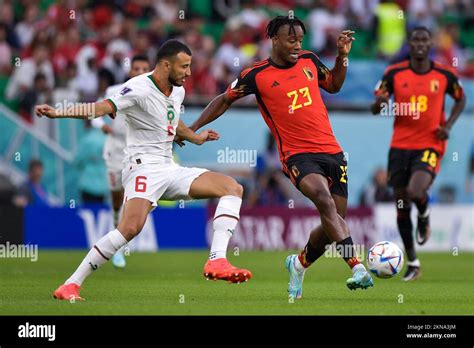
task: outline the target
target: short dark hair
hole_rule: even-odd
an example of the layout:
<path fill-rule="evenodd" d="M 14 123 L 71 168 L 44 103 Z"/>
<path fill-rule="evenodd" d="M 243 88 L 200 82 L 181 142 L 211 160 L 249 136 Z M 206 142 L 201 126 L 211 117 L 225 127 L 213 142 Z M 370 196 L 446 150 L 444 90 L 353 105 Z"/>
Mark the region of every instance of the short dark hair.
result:
<path fill-rule="evenodd" d="M 295 34 L 295 26 L 300 26 L 306 35 L 306 29 L 304 24 L 301 20 L 296 17 L 282 16 L 277 16 L 269 22 L 266 28 L 266 34 L 267 38 L 271 38 L 277 35 L 277 33 L 280 27 L 285 25 L 289 25 L 289 30 L 288 35 Z"/>
<path fill-rule="evenodd" d="M 157 53 L 157 58 L 156 60 L 158 64 L 162 59 L 167 58 L 173 57 L 182 52 L 183 52 L 190 56 L 192 55 L 191 51 L 188 46 L 187 46 L 183 43 L 177 40 L 172 39 L 165 42 L 159 49 Z"/>
<path fill-rule="evenodd" d="M 46 75 L 40 72 L 38 72 L 34 77 L 34 83 L 38 82 L 40 80 L 46 80 Z"/>
<path fill-rule="evenodd" d="M 432 37 L 432 33 L 431 32 L 427 27 L 423 26 L 416 26 L 410 31 L 409 38 L 411 38 L 414 32 L 419 31 L 424 31 L 428 33 L 430 38 Z"/>
<path fill-rule="evenodd" d="M 109 69 L 105 68 L 100 68 L 97 73 L 99 80 L 101 79 L 105 79 L 107 82 L 108 86 L 114 85 L 116 82 L 115 83 L 115 78 L 113 74 Z"/>
<path fill-rule="evenodd" d="M 29 161 L 28 169 L 30 173 L 34 168 L 39 167 L 43 167 L 43 163 L 38 159 L 33 159 Z"/>
<path fill-rule="evenodd" d="M 149 63 L 149 60 L 147 56 L 143 55 L 136 55 L 134 56 L 133 57 L 131 62 L 132 64 L 136 61 L 144 61 L 148 63 Z"/>

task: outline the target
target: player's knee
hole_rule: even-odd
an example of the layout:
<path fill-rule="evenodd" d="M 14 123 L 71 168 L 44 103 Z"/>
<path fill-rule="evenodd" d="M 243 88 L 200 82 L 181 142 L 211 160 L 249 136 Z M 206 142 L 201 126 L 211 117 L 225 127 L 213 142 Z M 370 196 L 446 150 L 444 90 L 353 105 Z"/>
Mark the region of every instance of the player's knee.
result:
<path fill-rule="evenodd" d="M 320 212 L 321 213 L 323 214 L 330 211 L 331 209 L 335 209 L 335 205 L 334 201 L 329 193 L 325 190 L 314 190 L 311 194 L 311 199 L 314 203 Z"/>
<path fill-rule="evenodd" d="M 133 221 L 131 222 L 127 222 L 120 225 L 119 228 L 120 231 L 124 236 L 127 240 L 130 240 L 140 233 L 142 229 L 144 224 L 139 222 Z"/>
<path fill-rule="evenodd" d="M 231 195 L 236 196 L 240 198 L 242 198 L 243 194 L 243 186 L 238 183 L 234 180 L 231 181 L 228 186 L 227 184 L 225 190 L 224 195 Z"/>
<path fill-rule="evenodd" d="M 410 200 L 415 201 L 421 200 L 424 198 L 425 194 L 422 189 L 412 187 L 408 187 L 407 190 L 408 195 Z"/>

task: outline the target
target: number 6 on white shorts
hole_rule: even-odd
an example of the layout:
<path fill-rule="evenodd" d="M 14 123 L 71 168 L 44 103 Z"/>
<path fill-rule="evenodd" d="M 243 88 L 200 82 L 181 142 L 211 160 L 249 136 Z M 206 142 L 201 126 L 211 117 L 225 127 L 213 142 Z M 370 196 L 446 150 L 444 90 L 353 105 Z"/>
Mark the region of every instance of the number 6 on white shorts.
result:
<path fill-rule="evenodd" d="M 135 192 L 146 192 L 146 186 L 147 188 L 146 181 L 147 177 L 145 176 L 137 176 L 135 182 Z"/>

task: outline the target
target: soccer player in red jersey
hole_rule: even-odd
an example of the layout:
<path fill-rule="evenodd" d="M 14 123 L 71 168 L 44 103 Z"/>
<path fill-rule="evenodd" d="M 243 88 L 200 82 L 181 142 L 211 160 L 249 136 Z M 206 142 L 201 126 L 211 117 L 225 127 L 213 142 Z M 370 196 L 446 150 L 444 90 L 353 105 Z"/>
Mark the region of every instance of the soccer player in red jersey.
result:
<path fill-rule="evenodd" d="M 346 282 L 350 289 L 373 287 L 373 279 L 358 259 L 348 227 L 344 220 L 347 204 L 347 164 L 342 151 L 333 133 L 326 108 L 321 97 L 320 87 L 330 93 L 335 93 L 339 91 L 344 81 L 347 68 L 347 57 L 353 41 L 353 31 L 344 30 L 338 38 L 338 54 L 334 68 L 330 71 L 314 53 L 302 50 L 302 41 L 306 30 L 304 24 L 297 18 L 279 16 L 270 21 L 266 29 L 267 36 L 272 40 L 272 52 L 269 58 L 256 63 L 250 68 L 243 70 L 238 77 L 228 88 L 226 92 L 218 96 L 205 108 L 200 117 L 190 128 L 195 130 L 215 120 L 226 111 L 235 100 L 250 94 L 255 94 L 260 112 L 276 140 L 284 172 L 304 195 L 313 201 L 321 216 L 321 225 L 312 230 L 308 243 L 299 255 L 290 255 L 286 260 L 286 267 L 290 273 L 289 296 L 293 298 L 301 298 L 304 271 L 325 252 L 327 245 L 335 242 L 344 259 L 352 270 L 353 275 Z"/>
<path fill-rule="evenodd" d="M 410 216 L 411 201 L 417 206 L 418 214 L 416 233 L 417 242 L 421 245 L 427 241 L 430 235 L 428 197 L 428 190 L 440 168 L 440 162 L 445 150 L 450 131 L 465 106 L 465 95 L 454 70 L 430 60 L 429 53 L 431 46 L 431 33 L 426 27 L 416 27 L 409 36 L 410 58 L 387 68 L 382 79 L 375 89 L 376 100 L 372 106 L 373 114 L 386 113 L 390 96 L 394 95 L 394 128 L 389 155 L 388 168 L 390 185 L 394 187 L 397 207 L 397 223 L 409 261 L 407 271 L 402 280 L 408 281 L 420 278 L 420 263 L 416 255 L 412 232 L 413 228 Z M 455 101 L 448 120 L 445 120 L 444 103 L 446 94 L 450 95 Z"/>

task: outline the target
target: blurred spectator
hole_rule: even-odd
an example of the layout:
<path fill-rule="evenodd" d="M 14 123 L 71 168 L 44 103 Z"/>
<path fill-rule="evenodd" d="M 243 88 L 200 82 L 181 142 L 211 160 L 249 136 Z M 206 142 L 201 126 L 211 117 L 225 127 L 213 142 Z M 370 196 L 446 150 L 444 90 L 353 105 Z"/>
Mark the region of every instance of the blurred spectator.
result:
<path fill-rule="evenodd" d="M 423 26 L 431 30 L 435 30 L 437 26 L 436 18 L 442 13 L 443 7 L 443 0 L 410 0 L 408 4 L 407 12 L 408 16 L 408 28 L 411 29 L 417 26 Z"/>
<path fill-rule="evenodd" d="M 16 66 L 7 86 L 6 95 L 7 99 L 11 100 L 20 98 L 25 92 L 33 87 L 34 83 L 34 79 L 37 73 L 42 73 L 46 78 L 47 85 L 50 89 L 54 87 L 54 75 L 52 65 L 48 59 L 49 57 L 49 52 L 47 47 L 43 45 L 39 45 L 33 49 L 33 57 L 24 59 L 19 62 L 19 66 Z"/>
<path fill-rule="evenodd" d="M 13 184 L 8 176 L 0 172 L 0 206 L 9 206 L 14 204 L 13 200 L 15 193 L 16 189 L 14 184 Z"/>
<path fill-rule="evenodd" d="M 257 164 L 255 174 L 254 188 L 248 195 L 248 200 L 247 205 L 251 206 L 256 205 L 287 205 L 291 195 L 291 190 L 288 185 L 292 184 L 286 179 L 281 170 L 281 166 L 279 160 L 279 155 L 275 140 L 272 134 L 268 132 L 266 150 L 264 154 L 257 157 Z"/>
<path fill-rule="evenodd" d="M 470 154 L 469 158 L 468 171 L 466 179 L 465 187 L 465 191 L 468 193 L 473 193 L 474 187 L 474 141 L 471 146 Z"/>
<path fill-rule="evenodd" d="M 79 12 L 81 6 L 84 6 L 85 2 L 71 1 L 51 1 L 49 6 L 46 12 L 46 19 L 50 25 L 54 26 L 59 30 L 65 30 L 72 26 L 76 23 L 73 19 L 80 20 L 82 16 Z M 85 8 L 83 12 L 85 12 L 89 9 Z"/>
<path fill-rule="evenodd" d="M 35 105 L 40 104 L 51 103 L 51 89 L 47 82 L 46 76 L 42 73 L 37 73 L 34 77 L 33 85 L 22 94 L 19 99 L 20 107 L 19 112 L 23 119 L 31 124 L 33 120 L 33 109 Z"/>
<path fill-rule="evenodd" d="M 263 33 L 269 18 L 263 7 L 258 7 L 254 0 L 242 0 L 242 7 L 240 11 L 236 15 L 231 18 L 237 19 L 241 24 L 249 27 L 255 31 Z"/>
<path fill-rule="evenodd" d="M 370 183 L 363 190 L 360 196 L 360 206 L 372 206 L 379 202 L 390 202 L 394 199 L 392 190 L 388 185 L 387 177 L 387 173 L 385 169 L 377 168 L 374 173 Z"/>
<path fill-rule="evenodd" d="M 252 57 L 248 57 L 242 49 L 241 46 L 241 28 L 236 24 L 232 24 L 225 35 L 227 37 L 228 41 L 222 44 L 217 51 L 214 58 L 214 74 L 218 79 L 220 83 L 220 90 L 224 89 L 234 80 L 238 73 L 253 62 Z"/>
<path fill-rule="evenodd" d="M 450 24 L 441 27 L 436 34 L 434 39 L 435 55 L 434 59 L 443 64 L 454 67 L 458 70 L 464 70 L 466 63 L 466 59 L 464 53 L 459 44 L 460 30 L 459 26 L 456 24 Z"/>
<path fill-rule="evenodd" d="M 33 38 L 35 30 L 35 23 L 37 19 L 39 14 L 38 7 L 32 4 L 27 7 L 24 13 L 24 17 L 22 21 L 17 24 L 15 28 L 15 31 L 19 39 L 21 47 L 28 46 L 31 42 Z"/>
<path fill-rule="evenodd" d="M 136 35 L 131 43 L 133 46 L 133 51 L 131 56 L 139 55 L 147 56 L 149 61 L 154 61 L 156 55 L 157 49 L 154 47 L 152 47 L 150 37 L 147 31 L 141 30 Z"/>
<path fill-rule="evenodd" d="M 63 106 L 69 103 L 73 103 L 80 102 L 81 100 L 78 87 L 77 88 L 76 69 L 74 63 L 68 63 L 68 64 L 63 73 L 59 77 L 57 85 L 52 94 L 52 105 L 59 105 Z"/>
<path fill-rule="evenodd" d="M 49 54 L 54 46 L 53 43 L 56 39 L 52 31 L 47 28 L 39 28 L 35 33 L 33 38 L 31 42 L 28 46 L 23 47 L 20 53 L 21 60 L 22 59 L 33 57 L 35 48 L 40 46 L 44 46 L 48 50 Z"/>
<path fill-rule="evenodd" d="M 52 57 L 54 69 L 55 73 L 61 75 L 69 65 L 75 63 L 76 56 L 79 51 L 81 47 L 81 42 L 79 30 L 75 27 L 71 27 L 66 31 L 62 31 L 57 34 L 54 46 Z"/>
<path fill-rule="evenodd" d="M 330 0 L 325 0 L 309 14 L 307 21 L 309 25 L 309 29 L 311 32 L 311 48 L 315 53 L 325 55 L 334 55 L 336 52 L 337 38 L 343 29 L 344 30 L 347 24 L 345 14 L 337 11 L 338 1 Z"/>
<path fill-rule="evenodd" d="M 249 194 L 249 205 L 251 206 L 255 205 L 260 206 L 267 206 L 288 205 L 290 197 L 287 197 L 286 190 L 284 190 L 286 178 L 281 174 L 281 171 L 268 171 L 258 177 L 258 181 L 256 183 L 256 191 Z"/>
<path fill-rule="evenodd" d="M 91 127 L 89 120 L 86 123 L 86 134 L 81 140 L 78 146 L 79 149 L 75 159 L 75 164 L 78 171 L 78 185 L 83 204 L 105 203 L 105 198 L 108 193 L 107 174 L 106 167 L 102 155 L 105 137 L 101 130 Z"/>
<path fill-rule="evenodd" d="M 360 28 L 366 30 L 370 30 L 373 24 L 375 10 L 380 0 L 353 0 L 346 3 L 348 14 L 349 19 L 350 17 L 351 23 L 350 28 L 354 28 L 356 29 Z"/>
<path fill-rule="evenodd" d="M 12 51 L 9 45 L 6 40 L 7 38 L 7 28 L 4 24 L 0 23 L 0 74 L 6 74 L 10 73 L 11 69 L 12 61 Z"/>
<path fill-rule="evenodd" d="M 105 98 L 105 93 L 107 88 L 110 86 L 114 85 L 116 82 L 113 75 L 109 70 L 102 68 L 101 68 L 98 73 L 99 79 L 98 88 L 98 92 L 97 94 L 99 98 Z M 122 83 L 125 81 L 123 80 L 121 81 L 117 81 L 118 83 Z"/>
<path fill-rule="evenodd" d="M 376 36 L 376 43 L 379 55 L 383 58 L 389 58 L 395 56 L 402 46 L 405 39 L 406 33 L 405 15 L 401 7 L 397 4 L 389 0 L 381 0 L 375 11 L 375 22 L 373 30 Z"/>
<path fill-rule="evenodd" d="M 14 18 L 13 7 L 11 3 L 7 1 L 2 1 L 0 4 L 0 23 L 6 27 L 7 31 L 7 41 L 11 47 L 15 49 L 20 48 L 20 42 L 17 35 L 15 31 L 15 25 Z"/>
<path fill-rule="evenodd" d="M 126 66 L 126 62 L 125 58 L 128 57 L 131 52 L 131 48 L 128 42 L 122 39 L 116 39 L 108 44 L 107 49 L 107 55 L 104 59 L 102 66 L 110 71 L 113 75 L 116 82 L 120 83 L 124 82 L 128 74 L 129 67 Z"/>
<path fill-rule="evenodd" d="M 24 207 L 28 205 L 41 206 L 49 206 L 50 204 L 46 191 L 42 186 L 41 182 L 42 180 L 44 168 L 43 167 L 43 163 L 39 160 L 34 159 L 29 162 L 28 171 L 28 180 L 20 187 L 16 196 L 14 199 L 15 205 Z"/>
<path fill-rule="evenodd" d="M 198 97 L 206 97 L 210 98 L 216 96 L 219 92 L 217 80 L 212 73 L 213 65 L 212 55 L 214 51 L 215 45 L 211 37 L 200 35 L 196 27 L 195 27 L 186 31 L 183 36 L 183 41 L 187 43 L 193 53 L 192 70 L 191 77 L 187 78 L 185 87 L 187 94 Z"/>
<path fill-rule="evenodd" d="M 76 78 L 76 86 L 85 101 L 94 100 L 97 94 L 99 80 L 98 77 L 97 52 L 94 47 L 90 46 L 83 47 L 78 53 L 76 60 L 77 73 Z"/>
<path fill-rule="evenodd" d="M 174 24 L 178 20 L 179 16 L 180 5 L 178 1 L 172 0 L 157 0 L 153 1 L 155 10 L 160 20 L 161 20 L 166 24 Z"/>
<path fill-rule="evenodd" d="M 451 204 L 455 202 L 456 200 L 456 188 L 451 185 L 443 185 L 439 187 L 438 196 L 438 202 L 440 203 Z"/>

